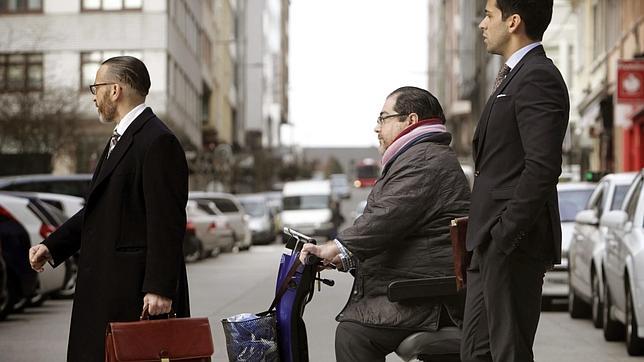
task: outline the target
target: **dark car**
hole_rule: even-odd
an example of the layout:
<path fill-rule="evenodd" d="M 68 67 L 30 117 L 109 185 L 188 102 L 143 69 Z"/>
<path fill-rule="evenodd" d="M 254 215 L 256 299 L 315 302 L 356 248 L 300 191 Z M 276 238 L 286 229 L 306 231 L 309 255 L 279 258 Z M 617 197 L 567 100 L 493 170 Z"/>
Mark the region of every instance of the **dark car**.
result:
<path fill-rule="evenodd" d="M 40 174 L 36 175 L 25 175 L 5 177 L 0 177 L 0 190 L 11 191 L 19 191 L 42 192 L 76 196 L 85 198 L 89 191 L 89 187 L 92 179 L 92 174 L 83 174 L 67 175 L 63 176 L 46 174 Z"/>
<path fill-rule="evenodd" d="M 0 320 L 4 320 L 9 312 L 9 303 L 7 281 L 7 274 L 6 265 L 2 256 L 2 248 L 0 242 Z"/>
<path fill-rule="evenodd" d="M 38 216 L 42 218 L 44 223 L 53 227 L 57 228 L 65 222 L 68 218 L 61 209 L 47 201 L 39 198 L 38 194 L 31 192 L 8 192 L 5 194 L 21 197 L 28 199 L 37 211 Z M 80 254 L 77 252 L 65 261 L 65 270 L 66 270 L 64 287 L 60 290 L 52 294 L 53 297 L 65 299 L 74 297 Z M 43 301 L 41 295 L 37 295 L 31 300 L 31 304 L 38 304 Z"/>
<path fill-rule="evenodd" d="M 0 243 L 2 266 L 4 269 L 4 275 L 0 277 L 5 279 L 4 292 L 0 291 L 0 296 L 4 293 L 5 304 L 0 299 L 0 320 L 5 318 L 10 313 L 16 311 L 21 311 L 28 303 L 31 297 L 35 295 L 38 284 L 38 276 L 31 268 L 28 261 L 28 251 L 31 245 L 29 234 L 19 221 L 18 221 L 5 209 L 0 204 Z"/>

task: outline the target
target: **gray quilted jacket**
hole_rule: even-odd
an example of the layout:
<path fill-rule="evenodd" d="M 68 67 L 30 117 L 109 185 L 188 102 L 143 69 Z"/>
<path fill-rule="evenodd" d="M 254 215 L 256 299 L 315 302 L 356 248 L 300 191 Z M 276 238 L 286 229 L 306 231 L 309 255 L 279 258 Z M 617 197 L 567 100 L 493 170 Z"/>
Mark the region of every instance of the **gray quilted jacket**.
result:
<path fill-rule="evenodd" d="M 336 318 L 337 321 L 353 321 L 364 325 L 417 330 L 437 330 L 441 310 L 448 310 L 450 318 L 461 326 L 464 300 L 461 295 L 450 300 L 417 300 L 402 302 L 390 302 L 387 298 L 387 286 L 393 281 L 418 278 L 453 275 L 453 263 L 449 231 L 450 219 L 468 215 L 470 194 L 468 183 L 455 154 L 449 146 L 451 134 L 441 133 L 414 145 L 395 159 L 379 178 L 368 197 L 364 213 L 351 226 L 340 233 L 338 239 L 359 261 L 352 290 L 347 304 Z"/>

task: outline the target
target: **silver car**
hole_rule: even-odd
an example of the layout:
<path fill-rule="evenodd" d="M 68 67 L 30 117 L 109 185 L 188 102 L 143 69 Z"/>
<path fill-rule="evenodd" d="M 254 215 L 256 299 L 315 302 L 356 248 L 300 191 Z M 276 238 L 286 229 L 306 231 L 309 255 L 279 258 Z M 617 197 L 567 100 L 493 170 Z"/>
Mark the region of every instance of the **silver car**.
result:
<path fill-rule="evenodd" d="M 618 173 L 606 175 L 600 180 L 584 210 L 576 215 L 573 233 L 569 250 L 569 282 L 568 307 L 571 317 L 578 318 L 590 316 L 596 328 L 602 328 L 602 318 L 601 314 L 603 297 L 603 283 L 602 279 L 604 246 L 604 236 L 607 229 L 599 226 L 599 219 L 608 212 L 619 208 L 636 173 Z"/>
<path fill-rule="evenodd" d="M 564 298 L 568 296 L 568 258 L 569 248 L 573 232 L 575 216 L 578 212 L 584 209 L 595 187 L 595 183 L 577 182 L 574 183 L 561 183 L 557 185 L 558 198 L 559 204 L 561 229 L 562 233 L 562 259 L 560 265 L 555 265 L 553 269 L 546 272 L 543 285 L 542 294 L 542 298 L 546 304 L 553 298 Z"/>
<path fill-rule="evenodd" d="M 604 262 L 604 304 L 602 309 L 604 336 L 606 340 L 612 341 L 621 339 L 625 336 L 627 349 L 629 355 L 644 355 L 644 195 L 642 191 L 644 184 L 644 168 L 636 177 L 628 191 L 625 199 L 620 209 L 611 211 L 601 217 L 600 225 L 607 228 L 605 239 Z"/>
<path fill-rule="evenodd" d="M 237 197 L 229 193 L 217 192 L 206 192 L 197 191 L 189 193 L 189 199 L 196 200 L 207 200 L 214 204 L 213 208 L 222 215 L 226 216 L 229 224 L 233 230 L 233 236 L 235 240 L 235 245 L 241 250 L 246 250 L 250 248 L 252 242 L 250 230 L 248 226 L 248 219 Z"/>
<path fill-rule="evenodd" d="M 252 234 L 252 240 L 253 244 L 269 244 L 275 240 L 275 226 L 272 212 L 268 205 L 268 200 L 263 194 L 248 194 L 244 195 L 237 195 L 249 219 L 248 224 Z"/>

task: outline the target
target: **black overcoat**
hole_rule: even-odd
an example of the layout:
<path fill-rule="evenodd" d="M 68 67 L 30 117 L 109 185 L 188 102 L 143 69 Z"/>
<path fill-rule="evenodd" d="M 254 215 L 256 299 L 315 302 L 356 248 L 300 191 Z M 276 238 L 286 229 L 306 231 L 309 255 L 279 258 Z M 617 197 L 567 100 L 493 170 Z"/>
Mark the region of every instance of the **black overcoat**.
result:
<path fill-rule="evenodd" d="M 49 248 L 55 266 L 60 264 L 77 250 L 81 250 L 78 278 L 72 314 L 67 357 L 68 361 L 104 361 L 104 338 L 108 321 L 136 321 L 141 313 L 144 295 L 149 292 L 168 297 L 173 299 L 173 307 L 179 316 L 189 316 L 187 280 L 182 250 L 182 243 L 186 225 L 185 206 L 187 202 L 188 182 L 188 170 L 184 152 L 177 138 L 150 109 L 146 108 L 130 125 L 121 137 L 109 158 L 105 159 L 108 147 L 104 151 L 93 178 L 85 207 L 42 242 Z"/>

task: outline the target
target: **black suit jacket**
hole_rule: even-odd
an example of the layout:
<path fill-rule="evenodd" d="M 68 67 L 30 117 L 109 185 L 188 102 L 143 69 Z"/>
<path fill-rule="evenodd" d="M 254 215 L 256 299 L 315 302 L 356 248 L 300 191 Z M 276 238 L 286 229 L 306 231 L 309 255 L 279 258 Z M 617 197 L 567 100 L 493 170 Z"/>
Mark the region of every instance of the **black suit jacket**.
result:
<path fill-rule="evenodd" d="M 72 316 L 68 350 L 68 361 L 104 361 L 104 339 L 107 323 L 111 321 L 137 321 L 142 309 L 143 296 L 149 292 L 172 298 L 173 307 L 179 316 L 189 316 L 187 282 L 182 247 L 186 224 L 185 210 L 188 188 L 188 170 L 184 152 L 177 138 L 153 113 L 148 107 L 129 125 L 107 160 L 107 145 L 93 177 L 85 207 L 54 232 L 43 242 L 50 250 L 56 266 L 80 249 L 80 263 Z"/>
<path fill-rule="evenodd" d="M 560 72 L 546 55 L 542 46 L 538 46 L 526 54 L 491 95 L 480 118 L 473 140 L 475 176 L 467 235 L 467 246 L 469 250 L 492 241 L 497 248 L 508 254 L 518 247 L 549 263 L 559 263 L 561 258 L 561 234 L 556 186 L 561 171 L 562 145 L 568 121 L 569 111 L 569 98 L 566 86 Z"/>

